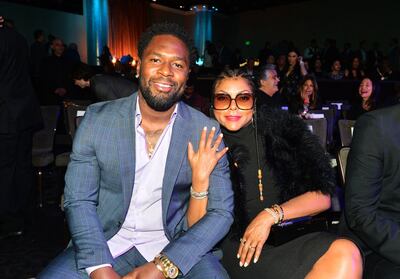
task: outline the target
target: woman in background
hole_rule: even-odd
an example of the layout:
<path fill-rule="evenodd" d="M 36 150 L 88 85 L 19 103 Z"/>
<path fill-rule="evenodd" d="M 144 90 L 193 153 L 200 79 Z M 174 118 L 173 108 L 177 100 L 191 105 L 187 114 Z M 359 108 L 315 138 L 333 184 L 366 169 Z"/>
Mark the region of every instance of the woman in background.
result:
<path fill-rule="evenodd" d="M 349 113 L 348 119 L 356 120 L 359 116 L 366 112 L 371 111 L 377 108 L 377 104 L 379 93 L 377 86 L 370 78 L 364 78 L 361 82 L 358 89 L 359 103 L 352 105 L 351 109 Z"/>
<path fill-rule="evenodd" d="M 285 98 L 289 104 L 295 96 L 297 91 L 298 85 L 301 80 L 303 76 L 307 75 L 307 70 L 305 66 L 304 62 L 298 51 L 293 49 L 288 52 L 287 57 L 287 62 L 282 74 L 280 78 L 281 82 L 281 92 L 284 98 Z"/>
<path fill-rule="evenodd" d="M 306 75 L 300 83 L 298 88 L 297 95 L 289 105 L 289 111 L 294 114 L 300 115 L 304 118 L 307 118 L 308 112 L 311 110 L 320 109 L 320 101 L 318 97 L 318 85 L 313 75 Z"/>

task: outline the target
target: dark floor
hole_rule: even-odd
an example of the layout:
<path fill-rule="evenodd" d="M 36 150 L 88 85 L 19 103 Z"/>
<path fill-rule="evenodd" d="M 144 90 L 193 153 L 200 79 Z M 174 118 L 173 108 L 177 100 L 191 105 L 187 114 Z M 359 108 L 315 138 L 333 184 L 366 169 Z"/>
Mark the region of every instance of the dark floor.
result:
<path fill-rule="evenodd" d="M 65 170 L 56 168 L 52 166 L 43 171 L 43 208 L 38 206 L 38 196 L 36 192 L 33 195 L 31 209 L 28 215 L 25 230 L 21 236 L 17 236 L 0 239 L 0 279 L 22 279 L 35 278 L 38 273 L 61 251 L 66 247 L 69 240 L 69 234 L 63 212 L 60 207 L 60 198 L 64 185 L 63 178 Z M 57 154 L 63 152 L 68 149 L 63 146 L 57 148 Z M 37 184 L 34 189 L 37 190 Z"/>
<path fill-rule="evenodd" d="M 42 208 L 36 208 L 33 214 L 33 222 L 21 236 L 10 237 L 5 239 L 0 240 L 0 278 L 7 279 L 21 279 L 34 278 L 49 262 L 53 258 L 66 246 L 68 239 L 68 235 L 63 213 L 56 203 L 51 205 L 46 205 Z"/>

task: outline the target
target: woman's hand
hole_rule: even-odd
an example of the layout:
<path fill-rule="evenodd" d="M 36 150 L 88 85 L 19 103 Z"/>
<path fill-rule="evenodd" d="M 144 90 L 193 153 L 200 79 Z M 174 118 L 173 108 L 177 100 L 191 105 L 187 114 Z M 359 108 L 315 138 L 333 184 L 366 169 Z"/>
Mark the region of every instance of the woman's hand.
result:
<path fill-rule="evenodd" d="M 252 262 L 256 263 L 260 256 L 263 246 L 268 238 L 270 233 L 271 228 L 274 223 L 273 217 L 266 211 L 263 210 L 254 218 L 248 226 L 241 240 L 237 256 L 240 260 L 239 265 L 242 266 L 247 267 L 250 263 L 254 255 L 254 261 Z"/>
<path fill-rule="evenodd" d="M 207 138 L 207 131 L 207 127 L 204 127 L 202 131 L 199 144 L 199 148 L 197 152 L 194 151 L 193 146 L 189 141 L 188 148 L 188 158 L 190 165 L 192 169 L 192 186 L 195 191 L 200 192 L 207 191 L 208 187 L 209 177 L 214 169 L 219 160 L 224 156 L 228 149 L 227 147 L 221 150 L 218 149 L 221 144 L 223 136 L 221 132 L 218 136 L 214 143 L 213 140 L 215 133 L 215 127 L 212 128 Z"/>

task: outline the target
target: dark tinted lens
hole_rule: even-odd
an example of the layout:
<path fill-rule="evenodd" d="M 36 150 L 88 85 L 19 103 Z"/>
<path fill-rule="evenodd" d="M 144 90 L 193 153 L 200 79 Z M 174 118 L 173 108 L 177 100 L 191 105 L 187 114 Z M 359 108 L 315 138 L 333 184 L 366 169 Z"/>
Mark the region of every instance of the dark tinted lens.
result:
<path fill-rule="evenodd" d="M 229 95 L 225 94 L 216 94 L 214 98 L 213 107 L 218 110 L 218 109 L 222 110 L 224 109 L 228 109 L 230 105 L 231 99 Z"/>
<path fill-rule="evenodd" d="M 252 109 L 254 101 L 253 96 L 252 94 L 238 94 L 235 99 L 236 101 L 236 105 L 237 105 L 239 109 L 245 110 Z"/>

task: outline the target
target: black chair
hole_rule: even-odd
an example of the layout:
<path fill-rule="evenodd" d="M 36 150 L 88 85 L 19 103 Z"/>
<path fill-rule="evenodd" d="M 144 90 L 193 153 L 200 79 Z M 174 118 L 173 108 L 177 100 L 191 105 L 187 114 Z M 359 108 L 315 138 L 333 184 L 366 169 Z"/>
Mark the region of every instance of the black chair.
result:
<path fill-rule="evenodd" d="M 43 205 L 43 181 L 42 177 L 44 168 L 54 163 L 54 142 L 57 123 L 60 111 L 59 106 L 42 106 L 41 109 L 42 116 L 44 123 L 43 129 L 37 132 L 33 135 L 32 152 L 32 163 L 36 171 L 37 176 L 38 180 L 38 186 L 39 206 L 42 207 Z"/>
<path fill-rule="evenodd" d="M 347 160 L 350 149 L 350 147 L 346 146 L 340 148 L 337 155 L 337 159 L 339 172 L 341 179 L 342 185 L 346 184 L 345 183 L 346 168 L 347 164 Z"/>
<path fill-rule="evenodd" d="M 304 120 L 306 124 L 309 129 L 313 134 L 317 135 L 323 148 L 326 150 L 327 138 L 327 121 L 325 118 L 322 118 L 318 119 L 308 119 Z"/>
<path fill-rule="evenodd" d="M 342 119 L 338 122 L 341 145 L 344 146 L 350 146 L 351 144 L 353 133 L 354 126 L 356 121 L 354 120 L 346 120 Z"/>

